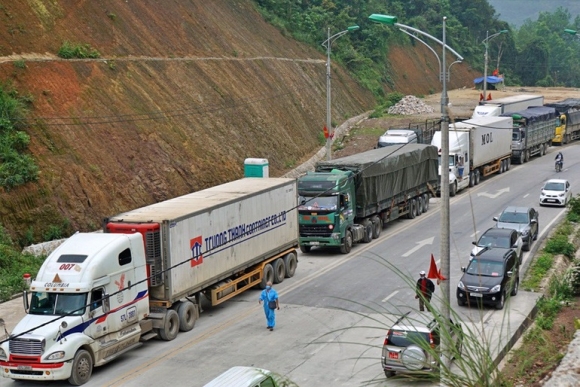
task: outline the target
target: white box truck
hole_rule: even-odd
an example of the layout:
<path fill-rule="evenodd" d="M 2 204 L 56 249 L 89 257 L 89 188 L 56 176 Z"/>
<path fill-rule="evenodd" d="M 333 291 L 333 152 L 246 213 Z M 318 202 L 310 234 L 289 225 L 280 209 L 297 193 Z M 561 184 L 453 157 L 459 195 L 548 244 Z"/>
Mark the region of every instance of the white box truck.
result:
<path fill-rule="evenodd" d="M 543 106 L 544 102 L 544 97 L 541 95 L 517 95 L 513 96 L 486 101 L 481 101 L 478 106 L 475 107 L 471 118 L 474 119 L 487 116 L 499 116 L 503 114 L 515 112 L 526 109 L 531 106 Z"/>
<path fill-rule="evenodd" d="M 7 341 L 0 344 L 0 369 L 3 377 L 39 381 L 68 379 L 72 385 L 81 385 L 88 381 L 94 367 L 104 365 L 149 338 L 158 337 L 164 340 L 173 340 L 179 332 L 192 330 L 199 315 L 202 295 L 216 305 L 252 287 L 264 287 L 267 281 L 278 283 L 294 275 L 297 265 L 298 228 L 296 180 L 279 178 L 246 178 L 130 211 L 105 219 L 103 233 L 76 233 L 48 256 L 24 297 L 26 315 L 17 325 Z"/>
<path fill-rule="evenodd" d="M 454 196 L 461 189 L 479 184 L 481 177 L 490 175 L 494 173 L 502 173 L 510 168 L 513 121 L 511 117 L 499 117 L 492 116 L 462 121 L 449 127 L 449 158 L 448 162 L 449 172 L 450 196 Z M 441 131 L 434 133 L 432 144 L 438 148 L 440 158 L 439 174 L 441 174 Z"/>

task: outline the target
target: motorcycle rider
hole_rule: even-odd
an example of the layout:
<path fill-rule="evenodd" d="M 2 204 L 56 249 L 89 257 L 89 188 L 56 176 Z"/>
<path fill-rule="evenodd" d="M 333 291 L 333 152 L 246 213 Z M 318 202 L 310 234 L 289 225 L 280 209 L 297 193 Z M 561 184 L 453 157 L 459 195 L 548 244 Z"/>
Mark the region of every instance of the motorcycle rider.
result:
<path fill-rule="evenodd" d="M 556 163 L 560 163 L 561 167 L 563 167 L 564 158 L 562 152 L 558 152 L 558 153 L 555 158 Z"/>

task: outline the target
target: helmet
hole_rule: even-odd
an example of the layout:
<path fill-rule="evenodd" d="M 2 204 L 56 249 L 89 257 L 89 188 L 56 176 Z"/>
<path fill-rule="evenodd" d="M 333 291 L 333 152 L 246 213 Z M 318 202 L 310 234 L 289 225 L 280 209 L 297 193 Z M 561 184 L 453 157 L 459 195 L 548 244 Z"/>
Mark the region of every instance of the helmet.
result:
<path fill-rule="evenodd" d="M 426 272 L 424 271 L 420 271 L 419 275 L 420 273 L 420 276 L 425 276 L 426 274 Z"/>

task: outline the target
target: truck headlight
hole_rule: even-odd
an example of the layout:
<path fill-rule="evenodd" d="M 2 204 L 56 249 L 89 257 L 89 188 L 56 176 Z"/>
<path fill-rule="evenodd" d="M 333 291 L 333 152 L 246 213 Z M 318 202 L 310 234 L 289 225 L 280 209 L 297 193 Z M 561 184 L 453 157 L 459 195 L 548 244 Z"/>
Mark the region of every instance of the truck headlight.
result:
<path fill-rule="evenodd" d="M 64 358 L 65 354 L 65 351 L 58 351 L 51 354 L 46 357 L 46 360 L 58 360 Z"/>
<path fill-rule="evenodd" d="M 490 291 L 491 293 L 495 293 L 500 292 L 501 288 L 501 284 L 499 284 L 490 289 Z"/>
<path fill-rule="evenodd" d="M 7 356 L 5 351 L 1 348 L 0 349 L 0 360 L 7 360 Z"/>

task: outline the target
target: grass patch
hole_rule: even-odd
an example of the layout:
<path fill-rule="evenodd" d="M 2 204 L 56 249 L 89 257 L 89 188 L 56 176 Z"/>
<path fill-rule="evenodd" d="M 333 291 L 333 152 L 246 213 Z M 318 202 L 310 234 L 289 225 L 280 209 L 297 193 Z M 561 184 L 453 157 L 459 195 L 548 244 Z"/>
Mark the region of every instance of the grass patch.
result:
<path fill-rule="evenodd" d="M 72 43 L 68 41 L 64 41 L 57 54 L 60 57 L 66 59 L 71 59 L 76 58 L 80 59 L 95 58 L 99 58 L 100 54 L 97 50 L 93 48 L 88 44 Z"/>

